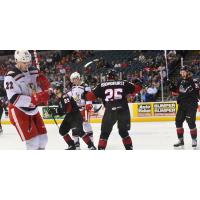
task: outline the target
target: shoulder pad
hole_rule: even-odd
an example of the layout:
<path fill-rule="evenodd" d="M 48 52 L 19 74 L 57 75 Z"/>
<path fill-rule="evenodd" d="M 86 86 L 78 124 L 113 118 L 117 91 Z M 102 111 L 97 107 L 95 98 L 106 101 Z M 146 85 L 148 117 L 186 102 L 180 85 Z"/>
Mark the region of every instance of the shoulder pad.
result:
<path fill-rule="evenodd" d="M 32 66 L 30 68 L 29 66 L 28 72 L 29 70 L 30 74 L 38 74 L 39 72 L 39 71 L 36 67 Z"/>
<path fill-rule="evenodd" d="M 34 66 L 31 66 L 27 69 L 30 71 L 37 70 L 38 72 L 38 68 Z"/>
<path fill-rule="evenodd" d="M 85 87 L 89 86 L 85 83 L 83 81 L 80 85 L 80 86 Z"/>
<path fill-rule="evenodd" d="M 8 74 L 7 72 L 6 76 L 10 76 L 14 78 L 15 80 L 19 80 L 20 78 L 24 77 L 23 73 L 17 68 L 13 68 L 12 70 L 8 71 Z"/>

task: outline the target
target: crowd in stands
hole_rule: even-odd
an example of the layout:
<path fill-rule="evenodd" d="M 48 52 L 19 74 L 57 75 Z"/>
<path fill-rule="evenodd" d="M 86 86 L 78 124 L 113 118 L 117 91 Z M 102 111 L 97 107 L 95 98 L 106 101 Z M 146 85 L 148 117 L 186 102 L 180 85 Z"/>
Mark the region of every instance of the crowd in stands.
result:
<path fill-rule="evenodd" d="M 196 76 L 200 77 L 200 51 L 196 51 L 195 55 L 192 56 L 191 60 L 190 64 L 191 62 L 192 71 Z"/>
<path fill-rule="evenodd" d="M 108 69 L 114 68 L 118 72 L 120 77 L 129 81 L 133 83 L 135 79 L 140 79 L 143 84 L 143 88 L 140 94 L 133 94 L 128 97 L 129 102 L 140 101 L 138 102 L 156 101 L 160 93 L 161 73 L 163 78 L 167 77 L 166 76 L 165 63 L 164 51 L 121 51 L 120 50 L 121 54 L 126 53 L 124 57 L 123 56 L 117 57 L 112 56 L 104 56 L 104 54 L 108 53 L 112 54 L 112 51 L 92 51 L 88 50 L 74 51 L 60 51 L 56 50 L 52 51 L 38 51 L 38 60 L 40 65 L 40 69 L 45 73 L 53 85 L 55 85 L 58 83 L 66 83 L 65 87 L 68 89 L 70 88 L 70 81 L 69 77 L 72 72 L 77 71 L 83 75 L 83 80 L 93 87 L 100 81 L 105 79 L 105 75 Z M 167 51 L 167 57 L 169 69 L 173 68 L 174 64 L 180 59 L 180 55 L 175 51 Z M 8 68 L 9 68 L 15 65 L 13 57 L 11 57 L 0 65 L 0 77 L 4 76 Z M 96 62 L 86 68 L 83 67 L 87 62 L 92 60 L 96 58 Z M 36 65 L 34 58 L 33 60 L 33 65 Z M 101 57 L 97 56 L 101 53 Z M 109 60 L 110 57 L 113 59 Z M 197 64 L 200 66 L 200 63 Z"/>

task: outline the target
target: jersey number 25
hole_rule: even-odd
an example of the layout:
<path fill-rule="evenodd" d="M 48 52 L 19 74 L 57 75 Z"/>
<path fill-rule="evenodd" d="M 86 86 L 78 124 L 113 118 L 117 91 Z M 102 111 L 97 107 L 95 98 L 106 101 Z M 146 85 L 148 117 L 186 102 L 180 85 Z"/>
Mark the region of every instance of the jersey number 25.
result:
<path fill-rule="evenodd" d="M 105 94 L 106 96 L 105 101 L 110 101 L 122 99 L 122 92 L 123 92 L 122 88 L 116 88 L 114 89 L 107 89 L 105 90 Z"/>

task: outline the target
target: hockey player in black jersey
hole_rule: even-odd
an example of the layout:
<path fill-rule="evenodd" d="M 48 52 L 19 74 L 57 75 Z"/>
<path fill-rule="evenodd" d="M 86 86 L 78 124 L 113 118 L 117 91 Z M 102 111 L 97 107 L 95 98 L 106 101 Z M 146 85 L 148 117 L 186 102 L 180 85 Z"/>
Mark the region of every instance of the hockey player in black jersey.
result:
<path fill-rule="evenodd" d="M 196 119 L 196 115 L 198 106 L 199 92 L 199 81 L 193 79 L 191 75 L 190 68 L 187 66 L 183 66 L 180 71 L 181 79 L 175 84 L 168 80 L 169 87 L 171 91 L 178 93 L 177 104 L 178 102 L 178 110 L 176 116 L 176 125 L 177 135 L 179 140 L 178 143 L 174 144 L 174 147 L 183 147 L 184 145 L 184 133 L 183 122 L 186 120 L 190 129 L 190 132 L 192 140 L 192 147 L 195 148 L 197 147 L 197 136 Z"/>
<path fill-rule="evenodd" d="M 75 144 L 73 140 L 68 133 L 71 129 L 73 131 L 71 132 L 76 134 L 83 139 L 83 140 L 87 145 L 90 150 L 95 150 L 96 148 L 90 138 L 83 130 L 83 125 L 82 127 L 83 119 L 79 110 L 79 108 L 70 93 L 71 92 L 65 93 L 62 92 L 62 86 L 59 85 L 55 87 L 54 93 L 55 93 L 58 104 L 58 108 L 54 109 L 53 107 L 49 109 L 51 114 L 54 115 L 58 115 L 62 116 L 65 115 L 65 117 L 59 129 L 60 134 L 68 145 L 68 150 L 76 150 L 76 148 Z"/>
<path fill-rule="evenodd" d="M 119 135 L 121 136 L 123 144 L 126 150 L 131 150 L 133 149 L 132 140 L 130 136 L 129 137 L 130 123 L 130 113 L 126 97 L 129 93 L 138 92 L 141 90 L 141 86 L 137 85 L 133 85 L 133 84 L 126 81 L 118 80 L 116 80 L 117 76 L 116 75 L 116 71 L 112 70 L 108 73 L 107 77 L 107 81 L 100 84 L 91 92 L 87 92 L 86 96 L 88 100 L 94 100 L 97 98 L 101 98 L 105 107 L 105 112 L 102 120 L 101 131 L 98 147 L 99 150 L 103 150 L 106 149 L 108 139 L 114 125 L 117 121 L 118 125 Z"/>
<path fill-rule="evenodd" d="M 0 134 L 4 133 L 3 132 L 1 121 L 1 120 L 3 113 L 4 109 L 6 111 L 7 104 L 6 91 L 5 90 L 1 85 L 0 83 Z"/>

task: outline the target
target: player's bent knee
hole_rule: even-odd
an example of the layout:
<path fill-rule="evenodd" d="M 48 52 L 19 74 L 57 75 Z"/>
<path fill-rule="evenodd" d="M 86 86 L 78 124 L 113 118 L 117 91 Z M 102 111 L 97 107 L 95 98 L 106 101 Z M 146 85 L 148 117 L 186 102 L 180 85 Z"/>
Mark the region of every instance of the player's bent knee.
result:
<path fill-rule="evenodd" d="M 129 134 L 127 130 L 119 130 L 119 135 L 123 138 L 127 138 L 125 137 L 129 136 Z"/>
<path fill-rule="evenodd" d="M 194 117 L 186 116 L 186 122 L 187 122 L 190 129 L 192 129 L 196 128 L 196 124 L 195 121 L 196 119 Z"/>
<path fill-rule="evenodd" d="M 92 128 L 91 124 L 87 122 L 83 122 L 83 128 L 86 133 L 88 132 L 92 132 Z"/>
<path fill-rule="evenodd" d="M 65 136 L 68 132 L 66 132 L 66 130 L 61 127 L 60 126 L 59 133 L 61 136 Z"/>
<path fill-rule="evenodd" d="M 102 132 L 100 136 L 100 139 L 104 140 L 108 140 L 110 133 L 106 132 Z"/>
<path fill-rule="evenodd" d="M 178 120 L 175 122 L 176 127 L 179 128 L 183 126 L 183 122 Z"/>

